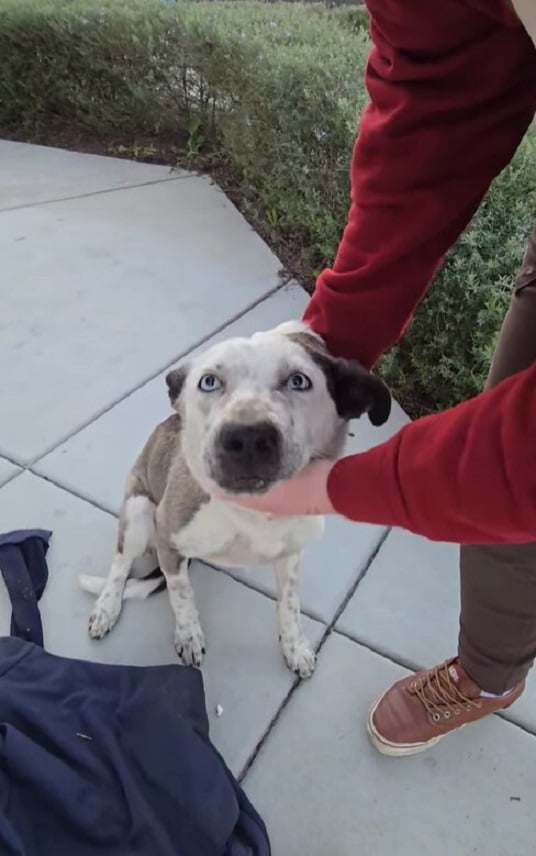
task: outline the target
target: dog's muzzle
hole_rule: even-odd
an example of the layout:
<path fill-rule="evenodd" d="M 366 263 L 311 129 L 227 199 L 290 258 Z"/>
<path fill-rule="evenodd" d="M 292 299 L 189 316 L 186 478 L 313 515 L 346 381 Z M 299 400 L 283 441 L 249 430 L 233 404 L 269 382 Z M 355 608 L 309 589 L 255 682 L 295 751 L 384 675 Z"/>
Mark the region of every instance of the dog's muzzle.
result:
<path fill-rule="evenodd" d="M 235 492 L 259 493 L 265 491 L 279 477 L 283 440 L 281 432 L 271 422 L 265 421 L 249 425 L 230 423 L 223 426 L 217 436 L 215 444 L 216 458 L 216 467 L 215 478 L 222 488 Z"/>

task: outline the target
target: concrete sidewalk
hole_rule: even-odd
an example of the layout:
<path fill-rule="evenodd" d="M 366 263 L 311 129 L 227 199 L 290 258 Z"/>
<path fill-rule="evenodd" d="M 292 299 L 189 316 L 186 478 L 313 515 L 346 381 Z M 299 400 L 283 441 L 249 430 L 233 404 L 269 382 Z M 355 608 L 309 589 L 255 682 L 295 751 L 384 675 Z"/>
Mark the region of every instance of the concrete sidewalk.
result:
<path fill-rule="evenodd" d="M 0 250 L 2 261 L 2 312 L 0 316 L 0 530 L 43 526 L 54 531 L 49 558 L 50 578 L 42 603 L 46 648 L 53 653 L 108 662 L 139 664 L 177 662 L 172 642 L 172 616 L 165 591 L 144 603 L 128 602 L 114 633 L 99 643 L 89 640 L 86 624 L 93 600 L 77 588 L 77 572 L 106 574 L 115 542 L 117 511 L 127 470 L 151 429 L 169 412 L 163 375 L 180 357 L 213 340 L 265 328 L 300 315 L 307 298 L 298 285 L 280 280 L 280 263 L 210 180 L 158 167 L 11 143 L 0 143 Z M 379 757 L 368 744 L 365 731 L 366 710 L 377 695 L 408 668 L 434 664 L 455 651 L 458 601 L 457 549 L 394 531 L 331 519 L 323 541 L 307 555 L 303 572 L 303 605 L 308 633 L 320 647 L 317 670 L 310 682 L 296 683 L 282 662 L 276 639 L 273 579 L 269 569 L 233 575 L 198 564 L 192 575 L 208 646 L 204 675 L 213 740 L 267 822 L 275 856 L 412 856 L 420 852 L 438 856 L 527 856 L 534 852 L 536 775 L 536 682 L 506 717 L 493 717 L 448 739 L 427 754 L 400 761 Z M 372 429 L 365 419 L 352 429 L 348 448 L 362 449 L 380 441 L 402 425 L 406 417 L 397 406 L 386 429 Z M 4 589 L 0 587 L 0 633 L 8 634 L 10 610 Z"/>

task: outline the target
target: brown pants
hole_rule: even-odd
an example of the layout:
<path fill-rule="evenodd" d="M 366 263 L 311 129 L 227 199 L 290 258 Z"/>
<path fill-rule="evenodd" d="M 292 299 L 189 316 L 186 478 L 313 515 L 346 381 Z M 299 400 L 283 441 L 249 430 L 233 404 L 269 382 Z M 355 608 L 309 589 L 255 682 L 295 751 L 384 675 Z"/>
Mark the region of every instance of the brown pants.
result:
<path fill-rule="evenodd" d="M 484 691 L 499 694 L 511 688 L 526 676 L 536 656 L 536 543 L 526 545 L 484 546 L 462 547 L 460 556 L 461 604 L 459 647 L 460 662 L 466 671 Z M 512 299 L 499 336 L 486 386 L 491 388 L 505 378 L 520 371 L 536 361 L 536 229 L 535 225 L 514 290 Z"/>

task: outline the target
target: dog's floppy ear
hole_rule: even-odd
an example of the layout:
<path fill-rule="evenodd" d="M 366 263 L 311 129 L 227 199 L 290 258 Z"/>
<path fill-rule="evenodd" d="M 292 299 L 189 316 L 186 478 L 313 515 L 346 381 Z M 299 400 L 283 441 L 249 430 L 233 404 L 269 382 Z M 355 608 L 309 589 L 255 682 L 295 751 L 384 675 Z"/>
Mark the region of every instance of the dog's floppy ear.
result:
<path fill-rule="evenodd" d="M 175 406 L 178 400 L 188 373 L 188 365 L 182 365 L 177 368 L 170 371 L 165 378 L 168 389 L 168 395 L 172 406 Z"/>
<path fill-rule="evenodd" d="M 360 417 L 363 413 L 367 413 L 370 422 L 375 426 L 383 425 L 388 419 L 391 409 L 391 395 L 389 389 L 382 380 L 365 369 L 356 361 L 328 358 L 324 368 L 328 383 L 328 388 L 334 400 L 337 411 L 341 418 L 348 420 Z"/>
<path fill-rule="evenodd" d="M 321 338 L 309 332 L 288 333 L 290 339 L 301 345 L 322 369 L 326 377 L 328 389 L 333 399 L 339 416 L 343 419 L 348 420 L 360 417 L 363 413 L 367 413 L 370 421 L 375 427 L 385 423 L 389 417 L 391 408 L 391 395 L 389 389 L 382 380 L 368 371 L 357 361 L 336 358 L 330 355 Z"/>

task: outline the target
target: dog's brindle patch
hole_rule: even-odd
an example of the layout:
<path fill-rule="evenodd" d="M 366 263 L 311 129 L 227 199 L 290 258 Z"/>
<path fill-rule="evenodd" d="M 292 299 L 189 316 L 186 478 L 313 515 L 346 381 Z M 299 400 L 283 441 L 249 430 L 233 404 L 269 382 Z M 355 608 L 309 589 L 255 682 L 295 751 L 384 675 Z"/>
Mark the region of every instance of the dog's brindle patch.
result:
<path fill-rule="evenodd" d="M 209 501 L 209 497 L 201 488 L 190 472 L 180 451 L 181 433 L 181 418 L 179 414 L 172 414 L 152 432 L 128 477 L 125 494 L 125 501 L 130 497 L 145 496 L 158 506 L 166 492 L 174 511 L 174 523 L 177 528 L 185 527 L 193 518 L 201 505 Z M 125 522 L 120 513 L 117 551 L 122 554 L 124 547 Z M 174 479 L 169 478 L 172 468 Z"/>
<path fill-rule="evenodd" d="M 156 550 L 160 567 L 165 576 L 169 595 L 176 617 L 175 645 L 185 664 L 199 665 L 203 657 L 204 643 L 198 615 L 188 577 L 189 559 L 184 558 L 170 548 L 171 533 L 186 528 L 201 507 L 209 498 L 191 474 L 181 450 L 181 420 L 179 414 L 173 414 L 153 431 L 132 469 L 127 481 L 125 497 L 120 514 L 116 556 L 104 587 L 100 594 L 90 619 L 90 636 L 101 639 L 114 625 L 119 615 L 124 587 L 133 560 L 145 552 Z M 159 524 L 156 528 L 155 514 L 157 507 L 160 512 Z M 143 530 L 138 529 L 141 514 Z"/>
<path fill-rule="evenodd" d="M 174 369 L 167 373 L 165 380 L 168 390 L 168 394 L 172 407 L 176 404 L 181 392 L 188 373 L 188 366 L 184 364 Z"/>

